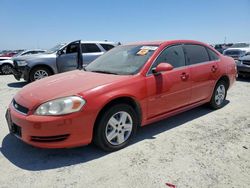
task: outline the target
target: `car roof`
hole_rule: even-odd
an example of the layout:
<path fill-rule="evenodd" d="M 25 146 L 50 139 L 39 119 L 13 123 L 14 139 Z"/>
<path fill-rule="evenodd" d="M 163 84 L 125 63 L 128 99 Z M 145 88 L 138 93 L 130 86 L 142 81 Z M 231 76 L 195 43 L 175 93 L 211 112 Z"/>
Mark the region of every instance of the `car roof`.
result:
<path fill-rule="evenodd" d="M 81 40 L 81 43 L 96 43 L 100 44 L 98 43 L 105 44 L 118 44 L 116 42 L 104 41 L 87 41 Z"/>
<path fill-rule="evenodd" d="M 39 49 L 28 49 L 30 50 L 25 50 L 21 52 L 23 53 L 31 51 L 44 51 L 45 52 L 47 50 Z"/>
<path fill-rule="evenodd" d="M 179 43 L 185 43 L 198 44 L 208 46 L 208 44 L 201 42 L 193 40 L 168 40 L 164 41 L 152 41 L 140 42 L 130 43 L 126 45 L 165 45 Z"/>

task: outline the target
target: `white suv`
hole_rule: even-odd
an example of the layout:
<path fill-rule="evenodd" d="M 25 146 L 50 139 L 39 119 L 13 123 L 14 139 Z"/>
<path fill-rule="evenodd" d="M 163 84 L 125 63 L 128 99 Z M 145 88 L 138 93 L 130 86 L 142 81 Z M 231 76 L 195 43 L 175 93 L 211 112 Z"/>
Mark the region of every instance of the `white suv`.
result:
<path fill-rule="evenodd" d="M 15 55 L 11 58 L 12 57 L 0 57 L 0 72 L 3 74 L 8 75 L 6 74 L 11 74 L 13 69 L 13 58 L 18 57 L 30 55 L 42 53 L 43 53 L 47 50 L 36 49 L 32 49 L 34 50 L 25 50 Z"/>

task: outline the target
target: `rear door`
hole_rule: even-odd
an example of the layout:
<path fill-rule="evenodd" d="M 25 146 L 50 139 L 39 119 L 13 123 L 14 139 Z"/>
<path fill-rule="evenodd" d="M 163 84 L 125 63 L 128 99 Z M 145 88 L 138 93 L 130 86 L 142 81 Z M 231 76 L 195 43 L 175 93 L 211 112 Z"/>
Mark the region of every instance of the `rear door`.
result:
<path fill-rule="evenodd" d="M 71 43 L 69 44 L 61 50 L 61 54 L 57 56 L 56 62 L 57 64 L 58 72 L 64 72 L 74 70 L 77 68 L 77 55 L 79 43 L 77 42 L 73 43 Z"/>
<path fill-rule="evenodd" d="M 146 78 L 147 91 L 148 95 L 148 112 L 147 117 L 150 119 L 162 114 L 167 113 L 171 111 L 176 110 L 189 104 L 191 95 L 191 83 L 189 78 L 190 72 L 189 68 L 185 64 L 185 58 L 183 50 L 181 43 L 180 45 L 176 45 L 168 47 L 162 51 L 154 63 Z M 171 64 L 174 68 L 173 70 L 169 71 L 156 75 L 152 74 L 152 68 L 156 67 L 160 63 L 164 62 Z"/>
<path fill-rule="evenodd" d="M 104 52 L 99 48 L 97 44 L 93 43 L 84 43 L 82 44 L 83 60 L 83 65 L 85 66 L 90 63 L 98 57 L 104 54 Z"/>
<path fill-rule="evenodd" d="M 186 57 L 186 62 L 190 69 L 190 77 L 192 84 L 191 101 L 189 102 L 194 103 L 196 103 L 201 101 L 206 100 L 210 97 L 213 90 L 214 85 L 219 76 L 218 71 L 218 59 L 212 59 L 209 54 L 209 52 L 211 53 L 215 53 L 209 51 L 210 49 L 206 47 L 201 45 L 191 44 L 185 44 L 184 46 L 184 50 Z"/>

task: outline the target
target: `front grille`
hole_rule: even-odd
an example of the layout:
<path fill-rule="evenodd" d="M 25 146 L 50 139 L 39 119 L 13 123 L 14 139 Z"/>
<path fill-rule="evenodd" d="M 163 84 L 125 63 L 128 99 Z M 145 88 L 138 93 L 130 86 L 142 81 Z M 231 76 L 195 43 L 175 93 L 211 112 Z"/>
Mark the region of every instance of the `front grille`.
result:
<path fill-rule="evenodd" d="M 244 60 L 243 59 L 242 64 L 249 65 L 250 65 L 250 60 Z"/>
<path fill-rule="evenodd" d="M 55 142 L 62 141 L 68 138 L 69 136 L 69 134 L 67 134 L 63 135 L 49 136 L 31 136 L 31 141 L 38 142 Z"/>
<path fill-rule="evenodd" d="M 14 100 L 13 101 L 13 105 L 16 110 L 24 114 L 27 114 L 29 110 L 29 109 L 19 104 Z"/>

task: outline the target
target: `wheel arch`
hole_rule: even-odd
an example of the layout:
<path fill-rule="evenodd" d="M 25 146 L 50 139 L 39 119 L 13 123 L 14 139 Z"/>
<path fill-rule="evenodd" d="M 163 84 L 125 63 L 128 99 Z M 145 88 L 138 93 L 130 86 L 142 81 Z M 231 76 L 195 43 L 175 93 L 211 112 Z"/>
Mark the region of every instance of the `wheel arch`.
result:
<path fill-rule="evenodd" d="M 222 75 L 218 80 L 215 85 L 215 87 L 217 83 L 222 80 L 226 82 L 224 83 L 228 84 L 226 86 L 227 91 L 230 85 L 230 80 L 228 76 L 226 75 Z"/>
<path fill-rule="evenodd" d="M 93 132 L 94 134 L 97 126 L 97 124 L 101 117 L 107 109 L 112 107 L 113 106 L 117 104 L 126 104 L 132 106 L 139 118 L 139 125 L 141 124 L 142 120 L 142 110 L 140 104 L 133 97 L 129 96 L 120 96 L 115 98 L 114 98 L 108 101 L 102 108 L 98 113 L 98 114 L 95 121 L 94 126 Z"/>
<path fill-rule="evenodd" d="M 13 64 L 9 63 L 2 63 L 0 66 L 1 67 L 4 65 L 9 65 L 13 68 L 14 67 Z"/>
<path fill-rule="evenodd" d="M 31 67 L 29 73 L 33 70 L 38 67 L 44 67 L 48 68 L 51 72 L 53 74 L 55 74 L 55 72 L 51 66 L 44 64 L 36 64 L 35 66 Z"/>

